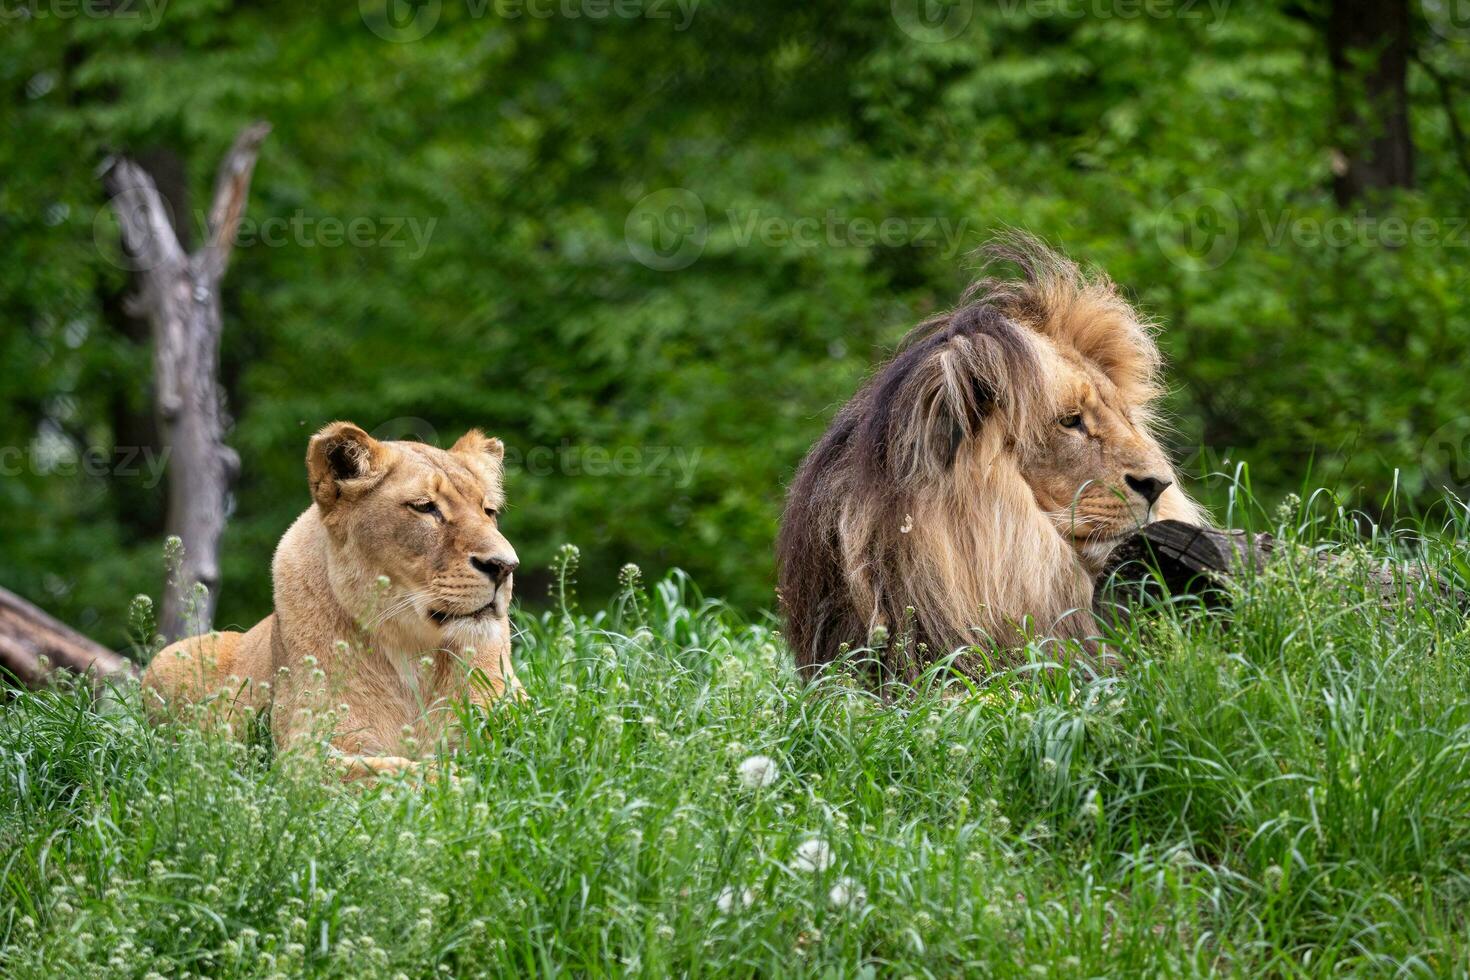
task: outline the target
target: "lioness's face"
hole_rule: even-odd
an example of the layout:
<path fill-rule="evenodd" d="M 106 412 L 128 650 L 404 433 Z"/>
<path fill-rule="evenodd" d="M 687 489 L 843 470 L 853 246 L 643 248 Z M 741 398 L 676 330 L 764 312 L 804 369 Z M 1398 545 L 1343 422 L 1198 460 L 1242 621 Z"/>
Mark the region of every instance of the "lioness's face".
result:
<path fill-rule="evenodd" d="M 352 551 L 353 559 L 390 580 L 389 604 L 394 617 L 408 615 L 457 635 L 476 622 L 504 619 L 511 597 L 518 555 L 499 529 L 499 517 L 505 503 L 502 481 L 503 444 L 472 430 L 447 451 L 414 442 L 377 442 L 355 426 L 338 423 L 314 437 L 307 459 L 314 495 L 333 539 Z"/>
<path fill-rule="evenodd" d="M 1062 353 L 1057 370 L 1060 411 L 1039 444 L 1021 458 L 1021 470 L 1042 509 L 1048 513 L 1057 529 L 1081 551 L 1109 545 L 1148 522 L 1157 500 L 1173 484 L 1174 474 L 1162 450 L 1137 415 L 1141 408 L 1126 404 L 1114 384 L 1095 365 Z"/>

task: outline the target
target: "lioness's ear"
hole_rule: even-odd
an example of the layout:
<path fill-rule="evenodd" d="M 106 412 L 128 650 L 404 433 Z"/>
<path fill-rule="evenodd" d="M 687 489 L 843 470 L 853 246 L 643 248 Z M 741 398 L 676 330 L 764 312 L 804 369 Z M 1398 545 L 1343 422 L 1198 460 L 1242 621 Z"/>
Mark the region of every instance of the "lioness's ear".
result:
<path fill-rule="evenodd" d="M 306 460 L 312 497 L 323 510 L 331 509 L 344 497 L 360 493 L 374 486 L 386 472 L 388 449 L 357 426 L 349 422 L 334 422 L 321 429 L 310 441 Z"/>
<path fill-rule="evenodd" d="M 451 448 L 451 452 L 469 456 L 484 455 L 497 465 L 503 460 L 505 444 L 498 438 L 486 437 L 479 428 L 468 430 Z"/>

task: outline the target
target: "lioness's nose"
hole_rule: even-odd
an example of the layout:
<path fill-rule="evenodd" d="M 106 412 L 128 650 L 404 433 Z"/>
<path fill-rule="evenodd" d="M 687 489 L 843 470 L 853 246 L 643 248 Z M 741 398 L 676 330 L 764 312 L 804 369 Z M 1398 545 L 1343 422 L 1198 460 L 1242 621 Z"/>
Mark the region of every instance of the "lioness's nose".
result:
<path fill-rule="evenodd" d="M 485 557 L 471 556 L 470 560 L 472 565 L 492 580 L 497 586 L 504 581 L 506 577 L 518 567 L 518 560 L 495 557 Z"/>
<path fill-rule="evenodd" d="M 1129 487 L 1143 497 L 1151 507 L 1156 502 L 1158 498 L 1168 487 L 1172 485 L 1172 481 L 1153 477 L 1136 477 L 1130 474 L 1125 476 L 1125 481 Z"/>

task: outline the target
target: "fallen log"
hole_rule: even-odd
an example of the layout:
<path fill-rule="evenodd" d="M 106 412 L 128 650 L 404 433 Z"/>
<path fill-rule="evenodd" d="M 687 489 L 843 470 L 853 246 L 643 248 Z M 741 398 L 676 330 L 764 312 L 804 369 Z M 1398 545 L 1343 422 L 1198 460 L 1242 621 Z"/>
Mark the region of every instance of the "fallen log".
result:
<path fill-rule="evenodd" d="M 42 687 L 54 669 L 63 668 L 74 673 L 99 678 L 113 674 L 138 672 L 133 662 L 72 629 L 18 596 L 0 587 L 0 676 L 31 689 Z"/>
<path fill-rule="evenodd" d="M 1118 615 L 1153 597 L 1194 595 L 1209 605 L 1228 604 L 1230 582 L 1242 574 L 1262 571 L 1272 554 L 1281 548 L 1271 534 L 1215 529 L 1166 519 L 1145 526 L 1113 550 L 1104 569 L 1095 581 L 1096 611 Z M 1386 603 L 1410 597 L 1405 586 L 1430 578 L 1429 587 L 1465 608 L 1468 596 L 1416 566 L 1383 562 L 1369 573 L 1368 583 Z M 1333 551 L 1311 552 L 1312 561 L 1345 568 L 1346 559 Z"/>

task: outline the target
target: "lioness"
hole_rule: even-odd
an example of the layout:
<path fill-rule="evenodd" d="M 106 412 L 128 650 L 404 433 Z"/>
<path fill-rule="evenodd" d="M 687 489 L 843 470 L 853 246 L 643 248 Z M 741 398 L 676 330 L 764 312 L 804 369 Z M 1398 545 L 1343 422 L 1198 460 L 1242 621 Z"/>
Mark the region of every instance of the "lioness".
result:
<path fill-rule="evenodd" d="M 274 613 L 246 633 L 222 632 L 181 640 L 157 654 L 144 676 L 145 695 L 155 716 L 169 704 L 210 702 L 210 714 L 233 726 L 243 720 L 244 708 L 270 709 L 274 742 L 283 749 L 322 732 L 322 713 L 345 705 L 346 717 L 336 717 L 330 746 L 350 778 L 414 767 L 414 746 L 436 744 L 452 714 L 448 702 L 466 696 L 480 704 L 520 687 L 510 659 L 509 605 L 518 555 L 497 527 L 503 503 L 503 443 L 472 429 L 447 452 L 415 442 L 379 442 L 351 422 L 334 422 L 311 438 L 306 460 L 313 505 L 286 531 L 273 559 Z"/>

